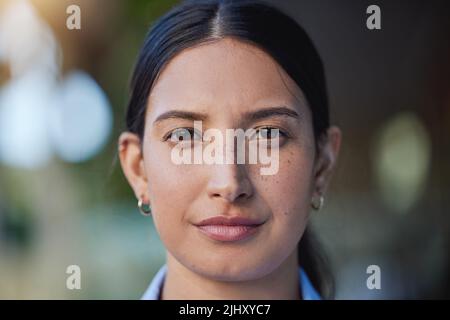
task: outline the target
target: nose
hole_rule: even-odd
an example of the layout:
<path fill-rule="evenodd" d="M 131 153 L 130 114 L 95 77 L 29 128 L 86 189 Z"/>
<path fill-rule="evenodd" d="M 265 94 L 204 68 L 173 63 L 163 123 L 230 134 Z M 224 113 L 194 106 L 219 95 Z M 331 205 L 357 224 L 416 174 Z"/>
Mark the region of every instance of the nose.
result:
<path fill-rule="evenodd" d="M 241 164 L 222 164 L 218 165 L 213 165 L 212 172 L 207 188 L 208 194 L 209 197 L 215 199 L 221 199 L 227 202 L 231 203 L 250 198 L 253 193 L 253 187 L 246 171 L 245 165 Z"/>

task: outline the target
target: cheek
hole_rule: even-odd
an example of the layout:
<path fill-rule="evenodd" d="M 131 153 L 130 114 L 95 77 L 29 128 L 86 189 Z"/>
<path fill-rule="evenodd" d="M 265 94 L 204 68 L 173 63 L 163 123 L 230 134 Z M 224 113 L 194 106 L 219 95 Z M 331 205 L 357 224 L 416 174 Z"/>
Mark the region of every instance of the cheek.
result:
<path fill-rule="evenodd" d="M 256 176 L 255 185 L 260 195 L 271 209 L 274 229 L 280 237 L 284 234 L 284 237 L 300 237 L 307 222 L 310 210 L 310 201 L 312 193 L 314 156 L 312 150 L 301 148 L 296 145 L 292 145 L 280 151 L 280 160 L 278 173 L 274 175 L 262 176 Z"/>
<path fill-rule="evenodd" d="M 152 214 L 153 220 L 163 242 L 168 243 L 172 243 L 181 240 L 182 232 L 180 232 L 186 223 L 185 218 L 185 214 L 190 205 L 195 199 L 202 188 L 196 184 L 200 180 L 192 178 L 197 176 L 194 172 L 196 166 L 178 165 L 173 163 L 170 156 L 170 152 L 164 144 L 156 142 L 152 145 L 145 154 L 144 160 L 148 181 L 148 189 L 152 210 Z"/>
<path fill-rule="evenodd" d="M 312 188 L 311 188 L 314 183 L 313 178 L 313 172 L 314 160 L 311 152 L 294 147 L 292 150 L 287 150 L 280 154 L 280 165 L 279 174 L 274 177 L 275 184 L 279 189 L 279 198 L 281 203 L 289 204 L 291 207 L 288 209 L 293 209 L 308 208 Z M 284 212 L 285 215 L 290 212 L 290 211 Z"/>

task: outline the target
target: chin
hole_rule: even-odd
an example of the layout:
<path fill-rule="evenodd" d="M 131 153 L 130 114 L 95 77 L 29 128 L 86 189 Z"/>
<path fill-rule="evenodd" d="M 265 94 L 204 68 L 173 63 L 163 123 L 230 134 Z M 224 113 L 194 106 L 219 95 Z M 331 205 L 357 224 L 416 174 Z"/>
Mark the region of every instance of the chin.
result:
<path fill-rule="evenodd" d="M 228 259 L 227 257 L 226 261 L 221 262 L 216 260 L 201 265 L 201 267 L 194 271 L 200 274 L 205 277 L 219 281 L 227 281 L 231 282 L 238 281 L 246 281 L 255 280 L 262 277 L 266 274 L 265 270 L 270 269 L 257 263 L 253 263 L 247 259 L 244 261 L 239 261 L 239 259 Z"/>

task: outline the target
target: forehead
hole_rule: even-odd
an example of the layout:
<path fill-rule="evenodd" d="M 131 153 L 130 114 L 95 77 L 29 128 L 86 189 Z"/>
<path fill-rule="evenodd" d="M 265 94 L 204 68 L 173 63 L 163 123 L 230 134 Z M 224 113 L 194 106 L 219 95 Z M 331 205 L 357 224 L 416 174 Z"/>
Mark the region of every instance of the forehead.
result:
<path fill-rule="evenodd" d="M 230 38 L 226 38 L 184 50 L 169 62 L 160 75 L 151 92 L 148 100 L 150 112 L 155 118 L 160 113 L 171 109 L 195 111 L 220 114 L 221 112 L 236 113 L 250 111 L 255 108 L 262 107 L 273 104 L 295 105 L 304 100 L 300 89 L 271 56 L 255 46 Z"/>

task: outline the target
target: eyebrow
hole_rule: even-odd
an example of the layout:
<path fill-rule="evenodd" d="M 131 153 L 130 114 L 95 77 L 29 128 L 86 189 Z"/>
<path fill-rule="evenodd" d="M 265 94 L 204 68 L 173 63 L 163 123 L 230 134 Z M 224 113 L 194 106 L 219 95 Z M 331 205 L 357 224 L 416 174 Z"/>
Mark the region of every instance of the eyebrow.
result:
<path fill-rule="evenodd" d="M 299 114 L 295 111 L 287 107 L 283 106 L 277 106 L 279 107 L 274 107 L 266 108 L 252 112 L 248 112 L 243 115 L 251 121 L 255 121 L 268 118 L 275 116 L 286 116 L 298 119 L 300 118 Z"/>
<path fill-rule="evenodd" d="M 155 119 L 153 123 L 155 124 L 164 120 L 171 119 L 184 119 L 194 121 L 199 120 L 203 121 L 207 119 L 207 115 L 202 113 L 193 112 L 187 111 L 173 110 L 164 113 L 160 115 Z"/>
<path fill-rule="evenodd" d="M 287 107 L 283 106 L 276 107 L 272 107 L 266 108 L 260 110 L 248 112 L 244 113 L 244 117 L 251 121 L 255 121 L 264 119 L 276 116 L 286 116 L 298 119 L 300 118 L 299 114 L 295 111 Z M 197 120 L 205 121 L 208 117 L 206 114 L 188 111 L 175 110 L 171 110 L 160 115 L 155 119 L 153 123 L 156 124 L 164 120 L 171 119 L 183 119 L 193 121 L 199 121 Z"/>

